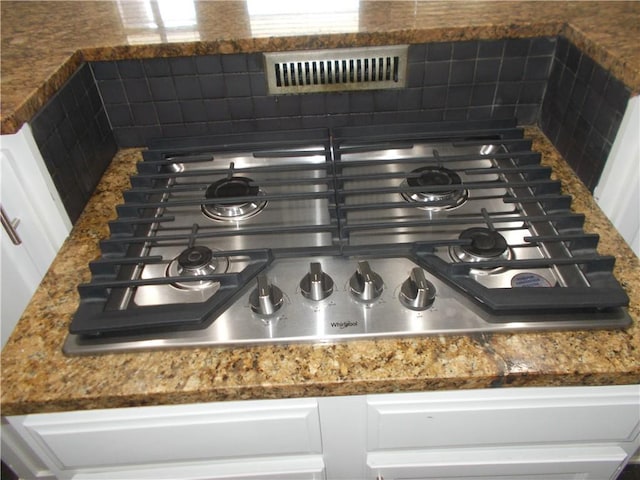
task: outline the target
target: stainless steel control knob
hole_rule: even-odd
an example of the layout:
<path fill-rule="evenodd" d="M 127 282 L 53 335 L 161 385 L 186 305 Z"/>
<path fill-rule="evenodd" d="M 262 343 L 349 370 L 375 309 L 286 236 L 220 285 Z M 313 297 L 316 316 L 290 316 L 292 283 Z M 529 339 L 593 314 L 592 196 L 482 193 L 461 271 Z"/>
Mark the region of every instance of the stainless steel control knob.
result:
<path fill-rule="evenodd" d="M 369 263 L 366 261 L 359 261 L 357 270 L 352 276 L 349 282 L 351 293 L 358 299 L 364 301 L 372 301 L 379 297 L 383 290 L 383 280 L 378 274 L 371 270 Z"/>
<path fill-rule="evenodd" d="M 412 269 L 410 276 L 402 284 L 399 295 L 400 302 L 411 310 L 426 310 L 434 302 L 436 289 L 434 285 L 425 278 L 423 270 L 417 267 Z"/>
<path fill-rule="evenodd" d="M 268 316 L 273 314 L 282 307 L 284 299 L 282 291 L 276 286 L 269 283 L 266 275 L 262 274 L 257 277 L 257 287 L 251 292 L 249 301 L 252 311 L 258 314 Z"/>
<path fill-rule="evenodd" d="M 320 263 L 316 262 L 312 262 L 310 265 L 310 271 L 304 276 L 300 282 L 300 287 L 302 295 L 306 298 L 316 301 L 323 300 L 332 294 L 334 287 L 334 283 L 331 277 L 323 271 Z"/>

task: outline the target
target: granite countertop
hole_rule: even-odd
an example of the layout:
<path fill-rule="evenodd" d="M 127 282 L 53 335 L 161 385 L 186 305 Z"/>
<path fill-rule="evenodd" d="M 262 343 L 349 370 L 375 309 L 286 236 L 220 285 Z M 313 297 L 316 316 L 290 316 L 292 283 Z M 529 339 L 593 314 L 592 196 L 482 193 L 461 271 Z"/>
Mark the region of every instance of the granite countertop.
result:
<path fill-rule="evenodd" d="M 640 263 L 592 200 L 592 196 L 538 129 L 529 127 L 526 132 L 569 194 L 574 195 L 574 210 L 586 213 L 585 231 L 600 233 L 599 252 L 617 256 L 615 274 L 630 295 L 633 324 L 627 331 L 592 331 L 428 337 L 361 341 L 332 345 L 263 346 L 247 348 L 206 348 L 67 358 L 61 350 L 70 319 L 78 304 L 77 285 L 90 279 L 87 263 L 99 255 L 98 241 L 108 235 L 107 221 L 111 219 L 141 152 L 127 149 L 118 153 L 31 302 L 2 353 L 2 415 L 58 411 L 231 400 L 513 386 L 640 384 Z M 162 22 L 154 27 L 143 15 L 126 9 L 136 2 L 2 2 L 2 77 L 1 81 L 2 133 L 13 133 L 32 116 L 83 61 L 91 60 L 397 43 L 563 34 L 626 83 L 634 93 L 640 92 L 640 61 L 636 47 L 640 29 L 640 2 L 581 3 L 495 2 L 359 2 L 356 23 L 341 25 L 337 33 L 319 23 L 320 15 L 281 16 L 278 22 L 255 13 L 259 2 L 204 2 L 195 4 L 196 23 L 188 26 Z"/>
<path fill-rule="evenodd" d="M 269 2 L 268 10 L 260 0 L 183 2 L 177 10 L 170 11 L 160 5 L 144 8 L 145 2 L 83 1 L 1 1 L 1 133 L 14 133 L 42 107 L 83 61 L 219 53 L 266 51 L 457 40 L 563 35 L 629 86 L 633 94 L 640 92 L 640 53 L 637 43 L 640 33 L 640 2 L 569 2 L 485 1 L 463 2 L 435 1 L 353 1 L 319 3 L 311 8 L 327 8 L 326 12 L 304 13 L 304 9 L 294 12 L 281 9 L 276 2 Z"/>
<path fill-rule="evenodd" d="M 542 153 L 543 163 L 552 166 L 555 177 L 562 181 L 564 191 L 574 196 L 573 209 L 586 214 L 585 231 L 600 233 L 599 252 L 617 256 L 614 273 L 629 293 L 631 301 L 629 310 L 635 322 L 628 330 L 439 336 L 360 341 L 330 345 L 261 346 L 246 348 L 199 348 L 67 358 L 61 350 L 69 321 L 78 303 L 77 284 L 90 279 L 87 262 L 99 255 L 98 240 L 108 236 L 107 220 L 115 218 L 114 206 L 122 201 L 121 191 L 128 187 L 128 179 L 141 155 L 139 150 L 122 150 L 117 155 L 43 281 L 2 353 L 2 414 L 9 415 L 43 412 L 248 399 L 276 398 L 518 386 L 600 385 L 640 383 L 640 262 L 595 204 L 588 191 L 540 131 L 536 127 L 526 129 L 525 135 L 534 140 L 534 149 Z"/>

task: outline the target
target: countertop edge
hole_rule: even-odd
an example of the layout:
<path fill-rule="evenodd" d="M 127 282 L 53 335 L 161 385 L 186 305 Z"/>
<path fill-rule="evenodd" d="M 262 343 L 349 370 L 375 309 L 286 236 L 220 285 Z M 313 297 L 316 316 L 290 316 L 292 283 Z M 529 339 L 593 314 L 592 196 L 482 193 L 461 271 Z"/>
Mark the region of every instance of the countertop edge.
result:
<path fill-rule="evenodd" d="M 151 393 L 140 395 L 87 398 L 80 403 L 76 400 L 47 400 L 28 402 L 2 403 L 2 416 L 9 416 L 120 408 L 133 408 L 146 406 L 198 404 L 229 401 L 286 399 L 389 394 L 396 393 L 429 392 L 452 390 L 473 390 L 482 389 L 552 387 L 590 387 L 640 384 L 640 371 L 624 373 L 613 378 L 610 373 L 583 374 L 575 373 L 535 375 L 514 374 L 503 377 L 488 376 L 483 378 L 445 378 L 424 380 L 418 383 L 413 379 L 390 383 L 386 380 L 349 382 L 323 382 L 310 385 L 275 385 L 271 384 L 243 386 L 239 388 L 222 388 L 204 395 L 200 392 Z"/>

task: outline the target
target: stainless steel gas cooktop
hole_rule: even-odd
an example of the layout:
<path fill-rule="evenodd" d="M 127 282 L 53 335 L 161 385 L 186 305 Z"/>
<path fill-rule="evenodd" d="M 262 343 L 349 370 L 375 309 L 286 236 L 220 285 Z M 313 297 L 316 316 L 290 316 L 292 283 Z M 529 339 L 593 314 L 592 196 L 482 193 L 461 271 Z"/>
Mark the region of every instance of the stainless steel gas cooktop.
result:
<path fill-rule="evenodd" d="M 102 257 L 91 264 L 92 282 L 79 287 L 82 299 L 63 349 L 68 355 L 193 346 L 301 342 L 329 342 L 376 337 L 555 329 L 624 328 L 632 322 L 625 309 L 628 298 L 612 273 L 614 259 L 596 254 L 597 237 L 582 232 L 583 216 L 570 212 L 570 198 L 565 196 L 513 121 L 393 125 L 159 140 L 151 144 L 111 227 L 111 237 L 101 243 Z"/>

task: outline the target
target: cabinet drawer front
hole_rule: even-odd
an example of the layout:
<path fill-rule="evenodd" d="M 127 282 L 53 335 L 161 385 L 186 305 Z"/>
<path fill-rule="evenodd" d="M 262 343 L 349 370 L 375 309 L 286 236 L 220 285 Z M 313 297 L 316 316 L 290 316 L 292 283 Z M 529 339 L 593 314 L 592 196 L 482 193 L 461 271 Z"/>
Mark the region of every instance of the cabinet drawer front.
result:
<path fill-rule="evenodd" d="M 581 445 L 573 447 L 533 448 L 472 449 L 429 451 L 391 452 L 375 452 L 367 455 L 367 478 L 375 478 L 413 480 L 425 479 L 480 480 L 494 479 L 507 480 L 573 480 L 577 478 L 583 479 L 604 480 L 614 478 L 626 457 L 626 453 L 618 447 L 610 446 L 593 447 Z"/>
<path fill-rule="evenodd" d="M 107 410 L 27 416 L 23 426 L 62 470 L 93 467 L 223 459 L 224 458 L 321 453 L 321 444 L 317 402 L 313 400 L 279 400 L 256 402 L 235 402 L 174 407 L 148 407 L 136 409 Z"/>
<path fill-rule="evenodd" d="M 575 394 L 570 388 L 560 389 L 527 389 L 490 391 L 440 392 L 429 394 L 400 394 L 389 397 L 373 396 L 368 398 L 368 449 L 420 448 L 433 447 L 539 443 L 556 442 L 620 442 L 632 440 L 638 432 L 640 421 L 640 386 L 619 390 L 594 390 L 593 395 Z"/>
<path fill-rule="evenodd" d="M 132 479 L 141 480 L 231 480 L 326 480 L 324 463 L 321 455 L 305 455 L 305 456 L 244 459 L 233 462 L 218 461 L 214 462 L 202 462 L 195 464 L 167 465 L 159 467 L 128 469 L 110 469 L 99 472 L 81 472 L 73 476 L 73 480 L 128 480 Z"/>

